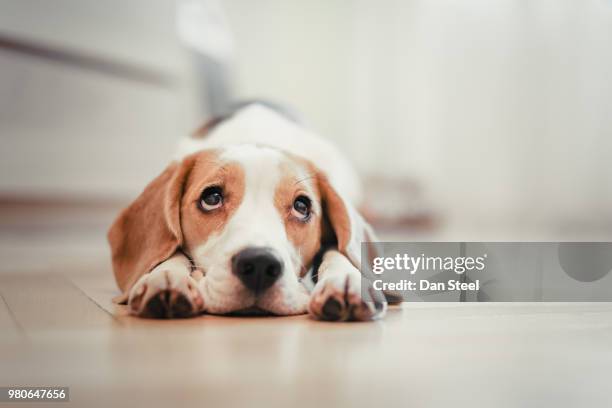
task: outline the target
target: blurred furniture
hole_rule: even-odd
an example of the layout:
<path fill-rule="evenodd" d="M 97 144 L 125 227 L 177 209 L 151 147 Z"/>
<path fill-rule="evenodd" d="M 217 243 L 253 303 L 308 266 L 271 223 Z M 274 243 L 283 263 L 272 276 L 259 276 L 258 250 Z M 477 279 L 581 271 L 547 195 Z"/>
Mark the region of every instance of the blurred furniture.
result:
<path fill-rule="evenodd" d="M 196 127 L 207 114 L 206 102 L 199 98 L 190 56 L 176 34 L 174 1 L 129 1 L 58 0 L 53 2 L 37 1 L 0 1 L 0 153 L 0 197 L 37 198 L 124 199 L 137 193 L 168 161 L 177 140 Z"/>

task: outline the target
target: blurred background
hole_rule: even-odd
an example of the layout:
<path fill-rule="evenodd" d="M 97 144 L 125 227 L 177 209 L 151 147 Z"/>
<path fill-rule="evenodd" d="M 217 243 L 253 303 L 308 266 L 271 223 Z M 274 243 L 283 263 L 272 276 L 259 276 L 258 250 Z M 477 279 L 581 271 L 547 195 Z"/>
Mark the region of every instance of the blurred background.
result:
<path fill-rule="evenodd" d="M 386 321 L 368 325 L 325 325 L 300 317 L 281 320 L 213 317 L 167 322 L 129 318 L 110 301 L 117 294 L 105 234 L 115 216 L 168 164 L 178 141 L 235 100 L 262 98 L 294 108 L 311 128 L 340 146 L 362 175 L 365 185 L 365 209 L 382 241 L 612 241 L 612 0 L 0 0 L 0 384 L 72 386 L 72 406 L 188 406 L 245 406 L 265 395 L 269 407 L 332 406 L 534 406 L 609 407 L 612 332 L 611 303 L 408 304 L 390 311 Z M 485 282 L 487 300 L 515 300 L 514 280 L 541 282 L 531 299 L 610 300 L 610 245 L 602 245 L 600 262 L 583 276 L 583 263 L 564 263 L 560 252 L 538 259 L 539 275 L 526 266 L 533 246 L 519 243 L 515 252 L 490 251 L 496 279 Z M 463 246 L 470 255 L 483 252 L 476 242 Z"/>
<path fill-rule="evenodd" d="M 15 213 L 47 211 L 44 223 L 74 223 L 77 230 L 98 219 L 102 232 L 118 208 L 130 201 L 167 163 L 178 140 L 236 99 L 264 98 L 290 106 L 301 114 L 308 125 L 343 148 L 365 179 L 368 215 L 379 225 L 384 239 L 416 238 L 460 240 L 565 239 L 610 240 L 612 236 L 612 65 L 612 0 L 444 0 L 376 1 L 186 0 L 182 1 L 0 0 L 0 199 L 4 229 L 14 237 Z M 91 209 L 101 210 L 100 216 L 91 217 Z"/>

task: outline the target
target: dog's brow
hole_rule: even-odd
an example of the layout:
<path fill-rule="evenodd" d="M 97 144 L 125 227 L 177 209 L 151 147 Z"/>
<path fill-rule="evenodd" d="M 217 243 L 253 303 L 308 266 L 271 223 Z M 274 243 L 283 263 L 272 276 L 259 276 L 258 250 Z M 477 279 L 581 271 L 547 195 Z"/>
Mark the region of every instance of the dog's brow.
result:
<path fill-rule="evenodd" d="M 295 182 L 294 185 L 296 185 L 298 184 L 314 178 L 317 176 L 313 174 L 312 174 Z"/>

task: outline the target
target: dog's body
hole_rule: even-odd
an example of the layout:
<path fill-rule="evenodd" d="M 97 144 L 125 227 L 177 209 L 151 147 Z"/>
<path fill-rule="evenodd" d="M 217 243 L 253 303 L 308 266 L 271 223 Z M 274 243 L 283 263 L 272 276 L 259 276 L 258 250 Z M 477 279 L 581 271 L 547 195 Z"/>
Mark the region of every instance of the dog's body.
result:
<path fill-rule="evenodd" d="M 252 104 L 238 110 L 227 118 L 210 122 L 194 135 L 180 144 L 175 161 L 149 185 L 137 200 L 121 214 L 109 232 L 116 280 L 132 313 L 143 316 L 162 317 L 182 317 L 204 312 L 220 314 L 258 310 L 278 315 L 289 315 L 309 312 L 315 317 L 330 320 L 368 320 L 383 315 L 387 306 L 381 293 L 361 293 L 361 241 L 372 241 L 371 230 L 354 208 L 362 196 L 356 174 L 344 158 L 332 145 L 275 111 L 259 104 Z M 310 294 L 300 280 L 313 267 L 319 280 Z"/>

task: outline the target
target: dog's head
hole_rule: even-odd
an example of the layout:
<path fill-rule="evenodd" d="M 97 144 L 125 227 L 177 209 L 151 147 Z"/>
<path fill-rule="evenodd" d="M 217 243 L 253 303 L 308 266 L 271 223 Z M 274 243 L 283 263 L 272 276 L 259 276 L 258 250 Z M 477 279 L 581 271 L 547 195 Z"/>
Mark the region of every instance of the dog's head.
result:
<path fill-rule="evenodd" d="M 368 239 L 370 229 L 353 207 L 336 192 L 325 175 L 306 160 L 270 147 L 245 144 L 198 152 L 172 164 L 146 188 L 142 194 L 119 217 L 109 232 L 115 276 L 120 288 L 127 293 L 138 278 L 178 251 L 184 252 L 205 275 L 204 287 L 207 310 L 212 313 L 227 313 L 255 307 L 276 314 L 298 313 L 305 310 L 306 291 L 299 279 L 305 275 L 323 247 L 333 246 L 345 254 L 356 267 L 360 267 L 360 242 Z"/>

